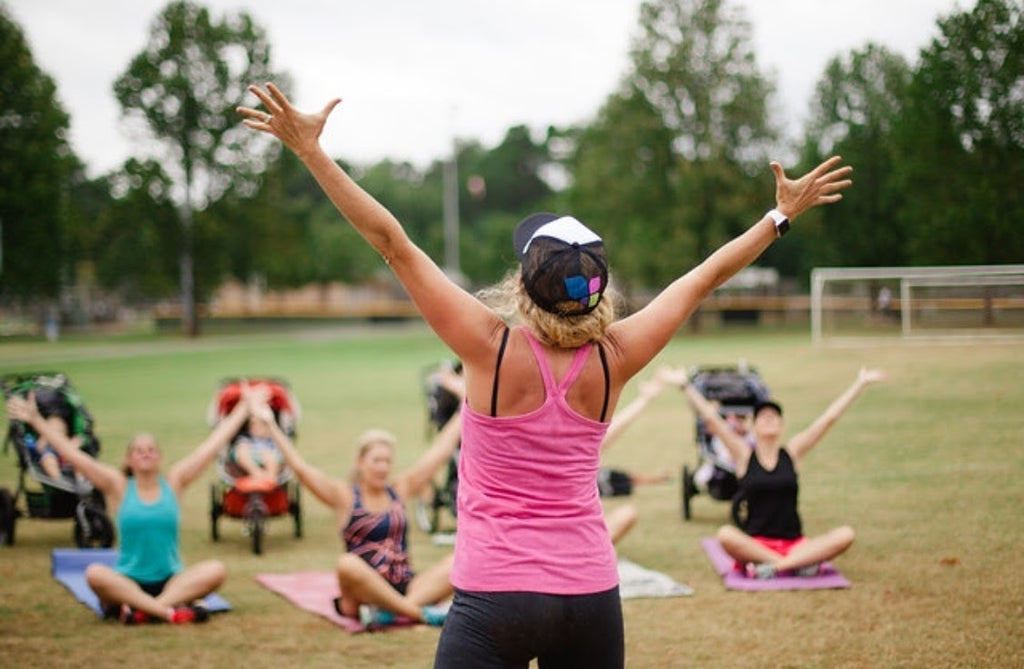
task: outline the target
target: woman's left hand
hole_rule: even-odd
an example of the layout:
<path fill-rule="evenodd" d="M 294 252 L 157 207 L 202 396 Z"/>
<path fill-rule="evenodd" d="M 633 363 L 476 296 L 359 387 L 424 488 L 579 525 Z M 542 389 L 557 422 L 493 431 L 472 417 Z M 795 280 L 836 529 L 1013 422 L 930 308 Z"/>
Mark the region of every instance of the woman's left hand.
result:
<path fill-rule="evenodd" d="M 36 418 L 40 416 L 35 400 L 34 393 L 30 393 L 27 399 L 15 395 L 9 398 L 6 404 L 7 412 L 10 419 L 20 421 L 26 423 L 30 423 Z"/>
<path fill-rule="evenodd" d="M 267 83 L 265 89 L 253 85 L 248 88 L 262 103 L 268 112 L 246 107 L 237 107 L 236 111 L 244 117 L 243 123 L 251 128 L 271 134 L 278 138 L 300 158 L 318 149 L 318 142 L 328 117 L 336 105 L 340 102 L 339 97 L 329 101 L 319 113 L 303 113 L 294 108 L 282 91 L 272 83 Z"/>
<path fill-rule="evenodd" d="M 841 157 L 833 156 L 819 165 L 810 172 L 795 180 L 786 177 L 783 167 L 776 161 L 770 162 L 770 167 L 774 174 L 776 182 L 776 208 L 791 220 L 808 210 L 819 205 L 837 202 L 843 198 L 840 191 L 852 185 L 852 181 L 848 178 L 852 171 L 852 166 L 835 167 L 841 162 Z"/>

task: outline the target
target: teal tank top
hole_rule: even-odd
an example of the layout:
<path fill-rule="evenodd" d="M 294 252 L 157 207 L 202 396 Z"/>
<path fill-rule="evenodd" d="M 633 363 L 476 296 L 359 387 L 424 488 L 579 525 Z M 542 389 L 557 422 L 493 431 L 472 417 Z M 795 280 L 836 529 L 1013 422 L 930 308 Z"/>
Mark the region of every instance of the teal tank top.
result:
<path fill-rule="evenodd" d="M 171 486 L 164 478 L 160 478 L 160 496 L 154 503 L 147 503 L 140 499 L 134 477 L 130 477 L 125 495 L 117 515 L 118 531 L 120 538 L 120 552 L 114 570 L 140 583 L 153 583 L 166 580 L 182 569 L 179 551 L 179 532 L 180 508 Z"/>

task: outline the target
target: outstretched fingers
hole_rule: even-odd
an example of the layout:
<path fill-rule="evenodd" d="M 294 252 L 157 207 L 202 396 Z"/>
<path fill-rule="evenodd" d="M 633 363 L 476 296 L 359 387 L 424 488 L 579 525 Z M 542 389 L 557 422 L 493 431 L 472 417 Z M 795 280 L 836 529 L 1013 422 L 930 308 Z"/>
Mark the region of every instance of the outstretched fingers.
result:
<path fill-rule="evenodd" d="M 839 169 L 834 170 L 817 179 L 819 191 L 819 202 L 826 203 L 831 203 L 836 202 L 842 199 L 841 191 L 851 186 L 853 181 L 847 177 L 852 173 L 852 167 L 845 166 Z"/>
<path fill-rule="evenodd" d="M 280 113 L 285 109 L 290 107 L 290 104 L 282 92 L 272 83 L 266 83 L 266 90 L 256 85 L 250 85 L 248 90 L 256 96 L 271 115 Z"/>

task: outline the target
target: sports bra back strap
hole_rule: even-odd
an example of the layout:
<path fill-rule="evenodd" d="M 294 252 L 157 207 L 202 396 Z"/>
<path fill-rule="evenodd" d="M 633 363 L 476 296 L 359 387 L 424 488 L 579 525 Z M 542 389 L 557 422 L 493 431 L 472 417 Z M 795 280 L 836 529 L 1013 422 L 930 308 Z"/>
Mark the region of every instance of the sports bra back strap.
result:
<path fill-rule="evenodd" d="M 493 418 L 497 416 L 497 404 L 500 366 L 505 352 L 510 332 L 509 328 L 507 325 L 503 332 L 502 339 L 497 356 L 495 369 L 492 388 L 492 393 L 491 410 L 490 414 Z"/>
<path fill-rule="evenodd" d="M 606 415 L 609 401 L 610 387 L 610 378 L 606 354 L 600 342 L 598 341 L 597 346 L 604 376 L 604 398 L 600 418 L 600 422 L 605 422 Z"/>

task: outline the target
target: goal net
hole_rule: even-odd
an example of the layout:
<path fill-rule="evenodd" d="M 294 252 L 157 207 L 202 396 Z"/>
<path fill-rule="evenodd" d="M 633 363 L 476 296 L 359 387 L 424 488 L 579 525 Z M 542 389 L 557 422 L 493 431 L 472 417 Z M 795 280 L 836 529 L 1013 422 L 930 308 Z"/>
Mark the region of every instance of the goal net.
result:
<path fill-rule="evenodd" d="M 822 268 L 813 269 L 811 276 L 811 316 L 812 338 L 814 344 L 854 342 L 875 338 L 981 339 L 1024 337 L 1024 265 L 989 265 L 979 266 Z"/>

